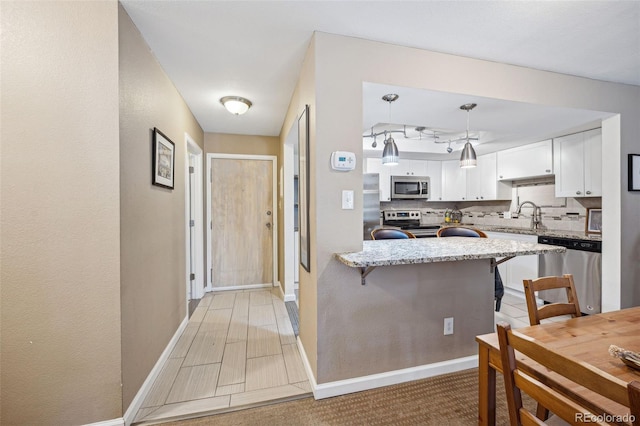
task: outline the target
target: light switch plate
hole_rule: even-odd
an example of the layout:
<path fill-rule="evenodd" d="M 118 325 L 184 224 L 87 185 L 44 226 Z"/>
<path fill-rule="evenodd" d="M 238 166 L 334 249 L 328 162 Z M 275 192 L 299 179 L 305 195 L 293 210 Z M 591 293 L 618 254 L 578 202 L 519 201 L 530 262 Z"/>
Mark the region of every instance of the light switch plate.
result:
<path fill-rule="evenodd" d="M 342 193 L 342 209 L 354 209 L 354 191 L 352 190 L 343 190 Z"/>

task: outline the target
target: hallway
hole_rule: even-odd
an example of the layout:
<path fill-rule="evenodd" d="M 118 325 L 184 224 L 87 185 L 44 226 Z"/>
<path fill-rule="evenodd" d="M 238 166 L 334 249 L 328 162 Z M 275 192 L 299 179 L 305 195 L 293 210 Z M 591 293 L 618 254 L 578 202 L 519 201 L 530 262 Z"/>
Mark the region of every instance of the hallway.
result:
<path fill-rule="evenodd" d="M 274 288 L 230 291 L 206 294 L 201 300 L 172 353 L 152 387 L 136 416 L 134 424 L 154 423 L 219 413 L 268 403 L 311 396 L 311 388 L 304 369 L 286 307 Z"/>

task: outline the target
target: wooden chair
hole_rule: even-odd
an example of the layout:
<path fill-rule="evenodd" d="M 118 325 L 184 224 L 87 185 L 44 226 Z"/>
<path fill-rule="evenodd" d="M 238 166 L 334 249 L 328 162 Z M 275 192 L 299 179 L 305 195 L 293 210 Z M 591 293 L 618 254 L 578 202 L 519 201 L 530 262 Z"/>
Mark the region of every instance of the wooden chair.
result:
<path fill-rule="evenodd" d="M 379 228 L 371 231 L 371 236 L 373 240 L 394 239 L 407 239 L 416 238 L 415 235 L 410 232 L 399 229 L 391 228 Z"/>
<path fill-rule="evenodd" d="M 464 237 L 487 238 L 487 234 L 482 231 L 474 228 L 450 226 L 441 228 L 437 231 L 437 237 L 452 237 L 459 236 Z M 499 269 L 495 268 L 494 283 L 494 289 L 495 311 L 499 313 L 501 306 L 501 300 L 504 295 L 504 286 L 498 270 Z"/>
<path fill-rule="evenodd" d="M 594 424 L 609 424 L 593 422 L 585 418 L 590 414 L 597 415 L 567 395 L 539 380 L 531 374 L 519 368 L 516 362 L 515 350 L 541 365 L 547 369 L 610 400 L 626 406 L 630 406 L 627 383 L 609 374 L 567 356 L 561 355 L 542 344 L 534 341 L 530 338 L 512 330 L 509 324 L 501 322 L 497 327 L 510 422 L 511 426 L 559 424 L 559 418 L 572 425 L 585 423 Z M 539 409 L 537 416 L 522 405 L 522 391 L 538 402 L 540 406 L 546 407 L 555 415 L 545 423 Z M 583 418 L 584 422 L 576 421 Z"/>
<path fill-rule="evenodd" d="M 566 274 L 561 277 L 544 277 L 533 280 L 523 280 L 525 294 L 530 324 L 533 325 L 539 325 L 541 320 L 552 317 L 564 315 L 572 315 L 572 317 L 580 317 L 581 313 L 578 299 L 574 284 L 573 277 L 571 274 Z M 538 291 L 552 289 L 564 289 L 566 290 L 567 298 L 567 303 L 553 303 L 538 307 L 535 298 L 535 293 Z"/>
<path fill-rule="evenodd" d="M 476 237 L 485 238 L 488 236 L 482 231 L 474 228 L 462 227 L 451 226 L 440 228 L 437 232 L 437 237 L 451 237 L 455 236 L 468 237 Z"/>
<path fill-rule="evenodd" d="M 627 385 L 630 403 L 630 412 L 633 417 L 632 424 L 634 426 L 640 426 L 640 381 L 634 380 Z"/>

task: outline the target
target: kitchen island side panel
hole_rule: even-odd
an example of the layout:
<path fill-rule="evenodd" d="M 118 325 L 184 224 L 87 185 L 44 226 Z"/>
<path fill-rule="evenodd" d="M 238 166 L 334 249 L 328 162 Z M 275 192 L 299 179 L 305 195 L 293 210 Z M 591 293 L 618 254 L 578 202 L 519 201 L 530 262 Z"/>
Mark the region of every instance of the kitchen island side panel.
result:
<path fill-rule="evenodd" d="M 319 316 L 318 355 L 318 384 L 404 369 L 474 355 L 478 352 L 474 339 L 476 335 L 492 332 L 494 327 L 493 305 L 494 293 L 494 277 L 490 268 L 490 259 L 461 261 L 376 267 L 366 278 L 366 285 L 359 285 L 360 270 L 334 261 L 324 272 L 323 282 L 331 287 L 322 289 L 320 305 L 327 307 Z M 454 317 L 454 335 L 443 335 L 444 318 Z"/>

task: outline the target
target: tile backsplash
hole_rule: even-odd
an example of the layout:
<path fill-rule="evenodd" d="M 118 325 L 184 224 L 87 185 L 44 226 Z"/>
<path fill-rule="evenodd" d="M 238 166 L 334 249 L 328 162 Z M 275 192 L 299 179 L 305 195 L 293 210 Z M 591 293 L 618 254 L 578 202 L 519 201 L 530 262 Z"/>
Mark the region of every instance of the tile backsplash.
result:
<path fill-rule="evenodd" d="M 601 208 L 601 197 L 572 198 L 568 197 L 555 198 L 555 184 L 548 182 L 518 182 L 512 189 L 512 200 L 501 201 L 465 202 L 428 202 L 416 200 L 381 202 L 381 210 L 406 209 L 420 209 L 422 213 L 422 224 L 439 224 L 443 222 L 446 209 L 458 208 L 463 214 L 462 224 L 470 224 L 526 228 L 530 226 L 533 209 L 530 205 L 524 206 L 519 216 L 506 219 L 502 216 L 505 211 L 516 212 L 519 203 L 530 201 L 541 207 L 542 215 L 542 223 L 545 229 L 561 231 L 581 232 L 585 230 L 585 220 L 587 208 Z"/>

